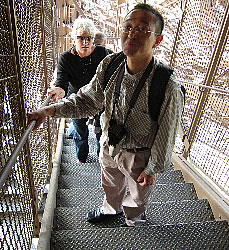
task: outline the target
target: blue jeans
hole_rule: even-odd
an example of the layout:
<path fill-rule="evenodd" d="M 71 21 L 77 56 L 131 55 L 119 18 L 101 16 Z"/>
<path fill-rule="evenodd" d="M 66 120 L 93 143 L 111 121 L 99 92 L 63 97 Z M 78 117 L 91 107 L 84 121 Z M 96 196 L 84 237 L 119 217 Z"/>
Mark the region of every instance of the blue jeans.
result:
<path fill-rule="evenodd" d="M 88 141 L 89 132 L 87 124 L 88 118 L 83 118 L 81 119 L 72 119 L 72 120 L 74 127 L 74 134 L 73 138 L 75 143 L 76 151 L 76 155 L 79 161 L 82 162 L 86 162 L 87 157 L 89 152 L 89 148 Z M 97 134 L 96 133 L 96 138 L 97 154 L 98 156 L 100 149 L 99 141 L 100 139 L 101 133 Z"/>
<path fill-rule="evenodd" d="M 82 162 L 86 162 L 87 157 L 89 152 L 88 138 L 89 132 L 88 127 L 86 123 L 88 119 L 89 118 L 83 118 L 81 119 L 72 119 L 73 124 L 75 129 L 73 138 L 75 143 L 76 151 L 76 155 L 79 161 Z"/>
<path fill-rule="evenodd" d="M 73 124 L 73 122 L 71 122 L 69 127 L 66 131 L 66 135 L 70 138 L 73 139 L 75 132 L 75 128 Z"/>

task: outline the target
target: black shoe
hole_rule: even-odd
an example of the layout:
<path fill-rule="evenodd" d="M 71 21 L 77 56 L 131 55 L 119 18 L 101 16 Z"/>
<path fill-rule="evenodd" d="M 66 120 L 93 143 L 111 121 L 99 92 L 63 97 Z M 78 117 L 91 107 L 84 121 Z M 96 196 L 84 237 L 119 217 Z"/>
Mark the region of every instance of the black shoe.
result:
<path fill-rule="evenodd" d="M 73 136 L 71 136 L 65 135 L 65 138 L 68 139 L 73 139 Z"/>
<path fill-rule="evenodd" d="M 80 160 L 79 158 L 78 161 L 80 163 L 86 163 L 86 160 L 82 159 Z"/>
<path fill-rule="evenodd" d="M 87 221 L 91 223 L 94 223 L 101 222 L 109 218 L 119 215 L 123 214 L 123 212 L 121 212 L 117 214 L 103 214 L 100 209 L 101 208 L 96 208 L 95 210 L 88 213 L 87 217 Z"/>
<path fill-rule="evenodd" d="M 125 223 L 123 224 L 121 224 L 120 227 L 130 227 Z"/>

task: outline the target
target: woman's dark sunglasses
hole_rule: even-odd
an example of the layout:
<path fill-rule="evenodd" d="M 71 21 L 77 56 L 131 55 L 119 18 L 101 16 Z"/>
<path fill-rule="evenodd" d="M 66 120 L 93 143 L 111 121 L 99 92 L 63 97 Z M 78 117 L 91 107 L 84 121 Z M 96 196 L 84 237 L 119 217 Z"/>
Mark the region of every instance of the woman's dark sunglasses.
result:
<path fill-rule="evenodd" d="M 86 39 L 86 41 L 90 42 L 93 38 L 94 37 L 88 36 L 89 37 L 81 36 L 77 36 L 77 39 L 83 41 Z"/>

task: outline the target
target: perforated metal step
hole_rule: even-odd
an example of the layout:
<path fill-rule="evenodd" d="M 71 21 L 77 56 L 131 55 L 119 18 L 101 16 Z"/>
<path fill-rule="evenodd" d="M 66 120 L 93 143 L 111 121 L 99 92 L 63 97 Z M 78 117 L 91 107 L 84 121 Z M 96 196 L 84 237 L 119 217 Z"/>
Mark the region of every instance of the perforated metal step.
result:
<path fill-rule="evenodd" d="M 96 146 L 96 138 L 94 132 L 93 126 L 89 126 L 89 135 L 88 139 L 89 145 L 93 147 L 95 144 Z M 64 140 L 64 146 L 67 145 L 74 145 L 74 142 L 73 137 L 70 137 L 66 135 L 66 131 L 65 129 Z"/>
<path fill-rule="evenodd" d="M 155 184 L 163 184 L 180 183 L 184 183 L 184 180 L 181 170 L 176 170 L 172 171 L 165 171 L 164 173 L 160 174 L 159 173 L 156 179 Z"/>
<path fill-rule="evenodd" d="M 77 188 L 82 187 L 80 188 L 85 188 L 100 187 L 101 180 L 100 179 L 100 174 L 89 175 L 87 176 L 79 174 L 80 175 L 63 175 L 59 176 L 58 187 L 58 188 L 62 189 Z M 178 183 L 184 183 L 184 181 L 182 173 L 179 169 L 174 171 L 169 171 L 162 173 L 164 174 L 159 174 L 155 182 L 155 184 L 159 184 Z"/>
<path fill-rule="evenodd" d="M 91 249 L 113 249 L 117 250 L 130 249 L 136 250 L 139 249 L 167 249 L 171 250 L 186 249 L 196 249 L 200 250 L 207 249 L 211 250 L 216 249 L 224 250 L 229 249 L 229 238 L 228 225 L 226 221 L 217 221 L 212 222 L 207 222 L 184 224 L 143 227 L 131 228 L 115 228 L 93 229 L 80 229 L 72 231 L 68 230 L 60 231 L 52 231 L 51 248 L 52 250 Z"/>
<path fill-rule="evenodd" d="M 104 192 L 102 188 L 85 188 L 81 189 L 81 188 L 75 189 L 59 189 L 57 192 L 57 207 L 75 207 L 84 205 L 88 206 L 88 203 L 92 203 L 95 206 L 101 206 L 103 199 Z M 197 197 L 193 184 L 189 183 L 177 183 L 173 184 L 160 184 L 154 185 L 151 196 L 149 202 L 158 202 L 173 201 L 190 200 L 197 199 Z"/>

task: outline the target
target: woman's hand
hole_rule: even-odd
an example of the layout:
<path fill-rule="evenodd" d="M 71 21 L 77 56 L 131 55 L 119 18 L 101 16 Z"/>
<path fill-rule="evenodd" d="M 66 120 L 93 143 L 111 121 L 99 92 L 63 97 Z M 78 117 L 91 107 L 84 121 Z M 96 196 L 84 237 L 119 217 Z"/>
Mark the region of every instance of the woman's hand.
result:
<path fill-rule="evenodd" d="M 59 99 L 64 97 L 65 96 L 65 92 L 64 89 L 63 89 L 59 87 L 54 87 L 50 89 L 49 88 L 47 92 L 49 96 L 50 94 L 52 95 L 51 99 L 52 101 L 58 98 Z"/>

